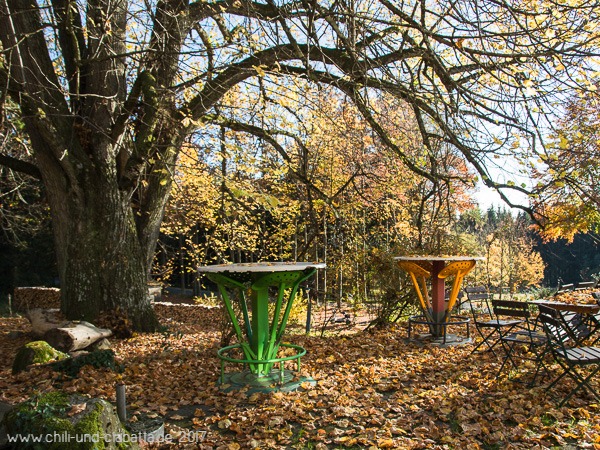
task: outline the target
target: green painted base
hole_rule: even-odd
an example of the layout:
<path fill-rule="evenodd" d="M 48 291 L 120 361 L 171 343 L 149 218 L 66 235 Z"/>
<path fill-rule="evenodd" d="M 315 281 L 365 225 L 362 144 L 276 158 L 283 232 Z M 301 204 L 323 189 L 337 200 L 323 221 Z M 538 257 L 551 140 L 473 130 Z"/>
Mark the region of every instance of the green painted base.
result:
<path fill-rule="evenodd" d="M 290 392 L 302 389 L 301 385 L 306 382 L 316 386 L 316 381 L 310 377 L 304 377 L 294 378 L 293 372 L 289 370 L 284 370 L 283 383 L 280 384 L 280 371 L 274 370 L 268 375 L 259 376 L 248 371 L 229 373 L 224 373 L 224 383 L 219 382 L 221 390 L 228 392 L 236 390 L 247 389 L 246 394 L 250 395 L 254 393 L 285 392 Z"/>

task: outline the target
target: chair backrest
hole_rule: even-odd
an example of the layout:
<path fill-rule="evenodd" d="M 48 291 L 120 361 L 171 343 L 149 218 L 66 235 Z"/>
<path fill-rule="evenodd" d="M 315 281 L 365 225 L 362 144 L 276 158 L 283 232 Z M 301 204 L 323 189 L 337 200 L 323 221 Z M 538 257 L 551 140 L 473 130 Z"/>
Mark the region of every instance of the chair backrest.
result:
<path fill-rule="evenodd" d="M 540 304 L 537 305 L 537 306 L 541 315 L 546 315 L 555 318 L 560 318 L 560 312 L 554 308 L 551 307 L 546 305 Z"/>
<path fill-rule="evenodd" d="M 588 281 L 584 282 L 580 282 L 576 284 L 575 290 L 582 290 L 596 287 L 597 283 L 596 281 Z"/>
<path fill-rule="evenodd" d="M 576 343 L 583 341 L 591 335 L 592 331 L 581 314 L 573 312 L 564 311 L 560 311 L 554 308 L 542 304 L 538 304 L 540 315 L 537 320 L 540 322 L 543 315 L 549 316 L 562 323 L 562 327 L 563 329 L 558 332 L 564 333 L 563 340 L 565 341 L 572 340 Z"/>
<path fill-rule="evenodd" d="M 574 290 L 575 285 L 573 283 L 565 284 L 561 284 L 563 283 L 559 284 L 558 288 L 555 294 L 555 295 L 566 292 Z"/>
<path fill-rule="evenodd" d="M 548 343 L 554 352 L 558 353 L 564 356 L 567 354 L 566 343 L 569 338 L 569 334 L 562 320 L 547 314 L 540 314 L 538 318 L 539 321 L 542 325 L 547 337 Z"/>
<path fill-rule="evenodd" d="M 529 306 L 526 302 L 511 300 L 492 300 L 492 306 L 494 313 L 497 317 L 509 317 L 515 319 L 519 319 L 522 321 L 518 328 L 530 332 L 534 330 L 535 326 L 530 322 L 531 314 Z"/>
<path fill-rule="evenodd" d="M 513 300 L 492 300 L 492 304 L 494 312 L 497 316 L 504 316 L 520 318 L 527 320 L 532 316 L 527 303 Z"/>
<path fill-rule="evenodd" d="M 464 289 L 469 303 L 472 314 L 475 319 L 479 316 L 483 315 L 487 315 L 493 317 L 493 312 L 490 305 L 490 296 L 488 290 L 483 286 L 476 286 L 474 287 L 468 287 Z"/>
<path fill-rule="evenodd" d="M 569 331 L 564 322 L 564 318 L 560 311 L 556 309 L 542 304 L 537 304 L 540 313 L 536 320 L 541 324 L 543 316 L 550 317 L 556 321 L 560 321 L 562 326 L 558 328 L 548 323 L 547 326 L 552 327 L 552 333 L 564 340 L 571 338 Z"/>

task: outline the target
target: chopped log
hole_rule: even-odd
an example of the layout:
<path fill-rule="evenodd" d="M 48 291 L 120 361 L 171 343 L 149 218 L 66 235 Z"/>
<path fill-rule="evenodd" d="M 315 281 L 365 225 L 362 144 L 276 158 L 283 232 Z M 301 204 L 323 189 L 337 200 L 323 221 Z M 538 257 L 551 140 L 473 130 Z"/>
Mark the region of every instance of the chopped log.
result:
<path fill-rule="evenodd" d="M 37 309 L 32 309 L 27 312 L 26 316 L 31 323 L 32 327 L 32 333 L 36 336 L 40 337 L 45 335 L 46 332 L 54 328 L 62 327 L 70 323 L 62 315 L 58 309 L 47 309 L 35 308 Z"/>
<path fill-rule="evenodd" d="M 67 325 L 49 330 L 44 334 L 44 340 L 55 348 L 65 352 L 71 352 L 83 349 L 89 346 L 99 340 L 108 337 L 112 335 L 112 331 L 108 329 L 101 329 L 88 322 L 80 321 L 76 322 L 71 322 Z"/>

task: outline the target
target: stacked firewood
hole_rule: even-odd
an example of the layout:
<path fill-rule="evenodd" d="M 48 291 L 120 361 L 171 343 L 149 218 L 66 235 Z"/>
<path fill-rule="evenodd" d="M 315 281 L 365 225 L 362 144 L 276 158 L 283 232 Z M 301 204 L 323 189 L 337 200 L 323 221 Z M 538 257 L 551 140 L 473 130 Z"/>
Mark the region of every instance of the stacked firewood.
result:
<path fill-rule="evenodd" d="M 59 308 L 60 306 L 60 288 L 36 287 L 18 287 L 14 289 L 14 297 L 12 303 L 13 311 L 25 313 L 30 310 L 38 308 L 48 309 Z"/>

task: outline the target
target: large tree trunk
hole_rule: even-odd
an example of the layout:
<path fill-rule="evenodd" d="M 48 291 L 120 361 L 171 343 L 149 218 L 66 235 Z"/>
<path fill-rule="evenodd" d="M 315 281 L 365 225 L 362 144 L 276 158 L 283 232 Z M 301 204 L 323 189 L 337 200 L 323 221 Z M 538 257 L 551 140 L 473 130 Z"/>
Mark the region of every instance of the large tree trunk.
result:
<path fill-rule="evenodd" d="M 66 195 L 54 191 L 48 195 L 51 202 L 57 201 L 62 203 L 63 207 L 51 207 L 57 247 L 63 249 L 58 258 L 62 296 L 61 310 L 68 319 L 94 322 L 101 312 L 108 311 L 125 316 L 135 330 L 154 331 L 158 324 L 150 303 L 147 285 L 147 268 L 145 264 L 145 252 L 140 243 L 129 199 L 123 197 L 113 177 L 102 174 L 88 174 L 89 179 L 79 187 L 83 197 L 76 200 L 74 194 Z"/>

